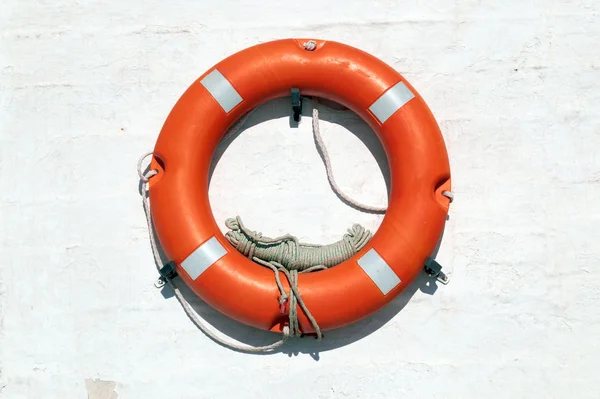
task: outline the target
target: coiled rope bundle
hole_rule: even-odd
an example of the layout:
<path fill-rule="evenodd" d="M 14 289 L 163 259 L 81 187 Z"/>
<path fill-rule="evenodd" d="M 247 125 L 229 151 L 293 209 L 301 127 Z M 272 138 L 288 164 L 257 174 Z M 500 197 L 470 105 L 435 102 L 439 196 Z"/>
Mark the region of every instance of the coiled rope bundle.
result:
<path fill-rule="evenodd" d="M 303 273 L 323 270 L 343 262 L 351 257 L 363 248 L 372 237 L 372 233 L 359 224 L 354 224 L 343 237 L 342 239 L 332 244 L 322 245 L 300 243 L 296 237 L 288 234 L 275 238 L 265 237 L 260 233 L 248 229 L 242 224 L 241 217 L 227 219 L 225 224 L 230 231 L 226 233 L 227 240 L 241 253 L 257 263 L 273 270 L 280 295 L 279 301 L 281 313 L 284 313 L 289 298 L 289 317 L 290 329 L 289 334 L 293 336 L 300 335 L 297 313 L 297 306 L 300 306 L 315 329 L 318 341 L 323 338 L 318 324 L 304 303 L 298 291 L 298 273 Z M 286 293 L 279 276 L 280 272 L 284 274 L 290 286 L 290 294 Z"/>
<path fill-rule="evenodd" d="M 257 258 L 266 262 L 274 261 L 289 270 L 304 271 L 316 266 L 321 266 L 325 268 L 334 266 L 348 259 L 361 250 L 372 237 L 372 233 L 359 224 L 354 224 L 343 237 L 342 239 L 332 244 L 320 245 L 300 243 L 296 237 L 288 234 L 280 237 L 274 238 L 265 237 L 260 233 L 248 229 L 242 224 L 241 217 L 226 219 L 225 224 L 230 231 L 226 233 L 227 239 L 239 252 L 251 259 Z"/>

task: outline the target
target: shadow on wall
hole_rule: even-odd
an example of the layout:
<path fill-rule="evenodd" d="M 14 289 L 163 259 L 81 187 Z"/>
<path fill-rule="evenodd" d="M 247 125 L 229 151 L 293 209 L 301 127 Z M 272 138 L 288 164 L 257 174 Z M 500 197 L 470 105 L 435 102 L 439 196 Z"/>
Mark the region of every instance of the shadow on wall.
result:
<path fill-rule="evenodd" d="M 321 99 L 317 105 L 319 112 L 319 119 L 340 125 L 356 136 L 367 148 L 374 157 L 383 176 L 389 197 L 391 185 L 389 167 L 386 155 L 381 143 L 371 128 L 355 113 L 344 108 L 339 104 Z M 224 137 L 215 151 L 211 164 L 209 175 L 209 182 L 211 181 L 216 166 L 229 146 L 244 130 L 269 120 L 290 116 L 290 126 L 298 125 L 291 119 L 291 97 L 272 100 L 265 103 L 254 110 L 252 114 L 240 129 L 233 134 Z M 311 123 L 313 102 L 309 99 L 303 98 L 302 123 Z M 336 193 L 339 199 L 348 206 L 357 209 L 354 205 L 349 203 Z M 323 159 L 323 154 L 319 150 L 319 154 Z"/>
<path fill-rule="evenodd" d="M 374 314 L 348 326 L 324 333 L 324 339 L 320 342 L 311 337 L 293 338 L 273 352 L 265 353 L 265 355 L 284 353 L 290 356 L 302 353 L 309 354 L 313 359 L 318 360 L 321 352 L 339 348 L 357 341 L 381 328 L 406 306 L 417 290 L 430 295 L 434 294 L 438 288 L 435 280 L 421 273 L 410 286 L 391 302 Z M 199 316 L 221 333 L 250 346 L 264 346 L 274 342 L 280 338 L 278 334 L 257 329 L 238 322 L 218 312 L 199 298 L 177 277 L 175 281 L 183 296 Z M 384 149 L 372 129 L 353 112 L 329 110 L 319 105 L 320 119 L 339 124 L 348 130 L 364 143 L 376 160 L 385 180 L 388 193 L 390 193 L 390 176 L 388 164 Z M 214 154 L 210 172 L 209 181 L 212 176 L 214 169 L 231 142 L 247 128 L 261 123 L 265 121 L 290 115 L 290 99 L 283 98 L 271 101 L 260 106 L 250 117 L 241 129 L 221 142 Z M 303 100 L 303 118 L 312 118 L 312 102 Z M 162 290 L 163 297 L 168 298 L 175 296 L 170 286 L 165 285 Z M 436 257 L 444 235 L 443 231 L 432 256 Z M 159 252 L 164 263 L 168 262 L 162 249 L 158 243 Z"/>

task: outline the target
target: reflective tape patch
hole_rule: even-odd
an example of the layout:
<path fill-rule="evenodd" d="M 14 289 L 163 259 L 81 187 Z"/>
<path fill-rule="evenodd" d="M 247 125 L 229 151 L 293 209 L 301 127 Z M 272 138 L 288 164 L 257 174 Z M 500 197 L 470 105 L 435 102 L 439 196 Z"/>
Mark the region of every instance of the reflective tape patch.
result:
<path fill-rule="evenodd" d="M 188 256 L 181 264 L 181 266 L 194 281 L 213 264 L 227 253 L 226 249 L 221 244 L 215 237 L 213 237 L 201 245 Z"/>
<path fill-rule="evenodd" d="M 398 110 L 409 101 L 414 98 L 414 94 L 410 90 L 403 82 L 399 82 L 388 90 L 375 101 L 369 108 L 369 109 L 377 118 L 382 124 Z"/>
<path fill-rule="evenodd" d="M 373 249 L 371 249 L 358 260 L 358 264 L 365 272 L 373 282 L 374 282 L 384 295 L 386 295 L 402 281 L 400 279 L 396 274 L 380 255 Z"/>
<path fill-rule="evenodd" d="M 227 113 L 244 100 L 243 99 L 231 84 L 216 68 L 199 82 L 204 86 L 220 105 L 224 110 Z"/>

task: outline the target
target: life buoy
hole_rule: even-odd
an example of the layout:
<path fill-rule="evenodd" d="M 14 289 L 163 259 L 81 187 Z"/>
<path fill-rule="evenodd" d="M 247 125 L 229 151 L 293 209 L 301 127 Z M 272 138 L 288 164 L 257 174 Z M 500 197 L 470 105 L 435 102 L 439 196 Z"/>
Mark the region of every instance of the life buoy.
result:
<path fill-rule="evenodd" d="M 151 168 L 158 172 L 150 180 L 149 194 L 155 231 L 166 256 L 173 261 L 181 278 L 201 299 L 232 319 L 265 330 L 282 331 L 288 320 L 287 314 L 282 313 L 278 301 L 279 293 L 271 271 L 254 263 L 235 250 L 221 232 L 212 214 L 208 196 L 209 170 L 213 154 L 224 133 L 244 114 L 266 101 L 289 95 L 292 88 L 298 88 L 303 95 L 321 97 L 340 103 L 362 117 L 377 134 L 386 152 L 390 168 L 391 187 L 387 212 L 380 226 L 368 244 L 349 260 L 327 270 L 299 275 L 298 285 L 302 298 L 323 331 L 348 325 L 373 313 L 391 301 L 413 281 L 434 249 L 442 233 L 450 202 L 444 193 L 450 190 L 450 171 L 447 151 L 439 127 L 425 102 L 413 87 L 395 70 L 374 56 L 353 47 L 332 41 L 286 39 L 259 44 L 232 55 L 212 67 L 186 90 L 167 117 L 154 149 Z M 303 333 L 315 332 L 306 315 L 299 312 L 298 320 Z"/>

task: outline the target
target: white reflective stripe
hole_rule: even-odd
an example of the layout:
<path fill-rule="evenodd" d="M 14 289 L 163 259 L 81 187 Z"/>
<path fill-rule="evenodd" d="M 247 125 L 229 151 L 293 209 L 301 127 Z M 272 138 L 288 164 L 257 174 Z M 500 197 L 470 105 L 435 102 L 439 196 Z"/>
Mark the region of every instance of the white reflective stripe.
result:
<path fill-rule="evenodd" d="M 227 253 L 226 249 L 221 244 L 215 237 L 213 237 L 201 245 L 188 256 L 181 264 L 181 266 L 194 281 L 215 262 Z"/>
<path fill-rule="evenodd" d="M 392 115 L 409 101 L 414 98 L 414 94 L 410 90 L 403 82 L 399 82 L 388 90 L 375 101 L 369 108 L 369 109 L 379 120 L 382 124 Z"/>
<path fill-rule="evenodd" d="M 209 92 L 211 94 L 224 110 L 227 113 L 244 100 L 243 99 L 231 84 L 219 71 L 215 69 L 205 77 L 200 82 Z"/>
<path fill-rule="evenodd" d="M 402 281 L 400 279 L 396 274 L 380 255 L 373 249 L 371 249 L 357 261 L 359 265 L 377 286 L 385 296 Z"/>

